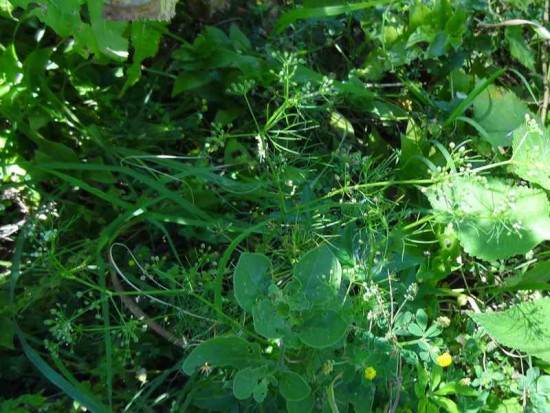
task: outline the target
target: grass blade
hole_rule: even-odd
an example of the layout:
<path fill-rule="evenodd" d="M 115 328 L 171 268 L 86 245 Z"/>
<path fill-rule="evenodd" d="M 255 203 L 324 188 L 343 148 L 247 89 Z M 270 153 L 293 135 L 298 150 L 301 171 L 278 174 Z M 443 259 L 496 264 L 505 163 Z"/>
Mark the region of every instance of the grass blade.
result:
<path fill-rule="evenodd" d="M 449 125 L 453 122 L 460 116 L 461 116 L 468 107 L 473 104 L 474 99 L 486 89 L 490 85 L 502 74 L 506 71 L 506 68 L 502 68 L 495 72 L 490 77 L 486 79 L 476 86 L 462 102 L 455 108 L 451 114 L 443 124 L 443 128 Z"/>

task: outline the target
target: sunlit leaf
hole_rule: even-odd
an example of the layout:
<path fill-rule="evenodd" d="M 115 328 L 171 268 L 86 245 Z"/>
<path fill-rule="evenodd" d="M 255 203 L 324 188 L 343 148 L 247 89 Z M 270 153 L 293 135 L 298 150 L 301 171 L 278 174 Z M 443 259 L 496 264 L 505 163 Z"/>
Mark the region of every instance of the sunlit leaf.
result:
<path fill-rule="evenodd" d="M 509 147 L 512 143 L 510 136 L 511 132 L 523 124 L 526 114 L 531 114 L 527 105 L 512 92 L 493 85 L 491 85 L 478 95 L 473 102 L 474 114 L 474 119 L 487 133 L 489 142 L 495 147 Z"/>
<path fill-rule="evenodd" d="M 532 121 L 532 125 L 523 125 L 514 131 L 512 139 L 513 143 L 513 155 L 512 159 L 513 171 L 522 178 L 530 182 L 537 184 L 550 191 L 550 132 L 547 130 L 543 130 Z"/>
<path fill-rule="evenodd" d="M 426 194 L 438 218 L 446 223 L 452 223 L 456 230 L 461 244 L 465 251 L 474 256 L 489 261 L 508 258 L 517 254 L 524 254 L 544 240 L 550 239 L 550 207 L 546 194 L 542 191 L 521 186 L 512 186 L 499 179 L 479 177 L 459 176 L 427 188 Z"/>
<path fill-rule="evenodd" d="M 503 345 L 526 353 L 533 356 L 538 357 L 550 363 L 550 324 L 548 321 L 550 318 L 550 298 L 544 298 L 536 301 L 520 303 L 505 311 L 501 312 L 478 314 L 480 313 L 473 313 L 469 316 L 484 329 L 490 336 Z"/>

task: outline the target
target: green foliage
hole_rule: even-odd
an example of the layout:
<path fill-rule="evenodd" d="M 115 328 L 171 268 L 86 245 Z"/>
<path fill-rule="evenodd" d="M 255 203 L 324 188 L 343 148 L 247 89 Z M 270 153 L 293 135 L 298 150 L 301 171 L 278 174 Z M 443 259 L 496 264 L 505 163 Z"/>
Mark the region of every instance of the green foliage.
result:
<path fill-rule="evenodd" d="M 532 121 L 514 130 L 512 137 L 512 145 L 513 149 L 512 166 L 514 172 L 520 177 L 525 180 L 541 186 L 546 189 L 550 189 L 550 171 L 549 167 L 550 157 L 550 134 L 547 129 L 542 130 L 535 122 Z"/>
<path fill-rule="evenodd" d="M 0 0 L 0 103 L 0 192 L 0 335 L 3 411 L 151 411 L 428 412 L 548 411 L 548 365 L 547 337 L 550 219 L 547 120 L 538 120 L 545 91 L 543 64 L 546 33 L 542 0 L 502 1 L 373 1 L 233 2 L 200 0 L 179 3 L 172 23 L 111 21 L 104 17 L 134 19 L 141 12 L 170 15 L 175 1 L 129 2 L 139 9 L 120 9 L 127 1 Z"/>
<path fill-rule="evenodd" d="M 526 353 L 550 362 L 550 349 L 548 345 L 548 340 L 550 336 L 550 329 L 547 321 L 550 314 L 550 299 L 546 298 L 538 300 L 519 304 L 501 312 L 478 314 L 473 313 L 469 315 L 474 321 L 484 328 L 487 333 L 501 344 L 514 349 L 520 350 Z"/>
<path fill-rule="evenodd" d="M 482 135 L 495 147 L 509 147 L 512 143 L 510 137 L 512 132 L 524 123 L 525 115 L 531 114 L 526 104 L 513 93 L 502 88 L 491 85 L 480 94 L 473 102 L 474 112 L 474 118 L 478 124 L 482 127 L 486 135 Z"/>
<path fill-rule="evenodd" d="M 512 186 L 500 179 L 477 176 L 461 176 L 446 180 L 427 189 L 426 194 L 434 210 L 444 222 L 452 223 L 456 229 L 458 237 L 465 251 L 474 256 L 489 261 L 508 258 L 517 254 L 525 254 L 542 241 L 550 239 L 550 205 L 544 192 L 520 186 Z"/>

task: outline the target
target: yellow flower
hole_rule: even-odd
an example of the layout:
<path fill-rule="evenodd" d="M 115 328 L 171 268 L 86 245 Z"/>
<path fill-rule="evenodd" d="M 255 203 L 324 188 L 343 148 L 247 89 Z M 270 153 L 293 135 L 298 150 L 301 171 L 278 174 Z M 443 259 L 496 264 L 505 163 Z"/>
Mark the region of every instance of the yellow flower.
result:
<path fill-rule="evenodd" d="M 453 360 L 453 359 L 449 352 L 446 352 L 436 357 L 438 358 L 436 358 L 438 364 L 442 367 L 447 367 L 451 365 Z"/>
<path fill-rule="evenodd" d="M 367 367 L 364 371 L 364 375 L 365 379 L 369 380 L 373 380 L 376 376 L 376 370 L 372 367 Z"/>

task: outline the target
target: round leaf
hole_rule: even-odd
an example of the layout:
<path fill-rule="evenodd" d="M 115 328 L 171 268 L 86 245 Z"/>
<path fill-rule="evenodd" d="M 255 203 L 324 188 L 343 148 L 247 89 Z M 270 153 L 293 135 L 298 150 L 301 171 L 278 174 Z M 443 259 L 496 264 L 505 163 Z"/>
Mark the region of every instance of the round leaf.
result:
<path fill-rule="evenodd" d="M 306 398 L 310 394 L 311 390 L 308 384 L 301 375 L 294 372 L 289 371 L 280 373 L 279 380 L 279 389 L 282 395 L 286 400 L 293 401 L 299 401 Z"/>
<path fill-rule="evenodd" d="M 271 279 L 270 271 L 271 269 L 271 262 L 267 257 L 261 254 L 253 253 L 244 253 L 241 256 L 236 267 L 234 277 L 234 289 L 235 297 L 238 303 L 244 310 L 251 311 L 255 302 L 259 296 L 267 294 Z"/>
<path fill-rule="evenodd" d="M 342 269 L 339 262 L 328 246 L 324 245 L 309 252 L 302 257 L 296 266 L 294 272 L 294 278 L 300 282 L 302 291 L 311 304 L 318 307 L 326 305 L 334 299 L 337 294 L 340 287 L 342 273 Z"/>
<path fill-rule="evenodd" d="M 326 348 L 334 345 L 346 335 L 348 329 L 346 324 L 339 314 L 333 311 L 328 311 L 324 313 L 317 313 L 306 321 L 303 325 L 299 335 L 300 340 L 305 344 L 314 348 Z"/>

